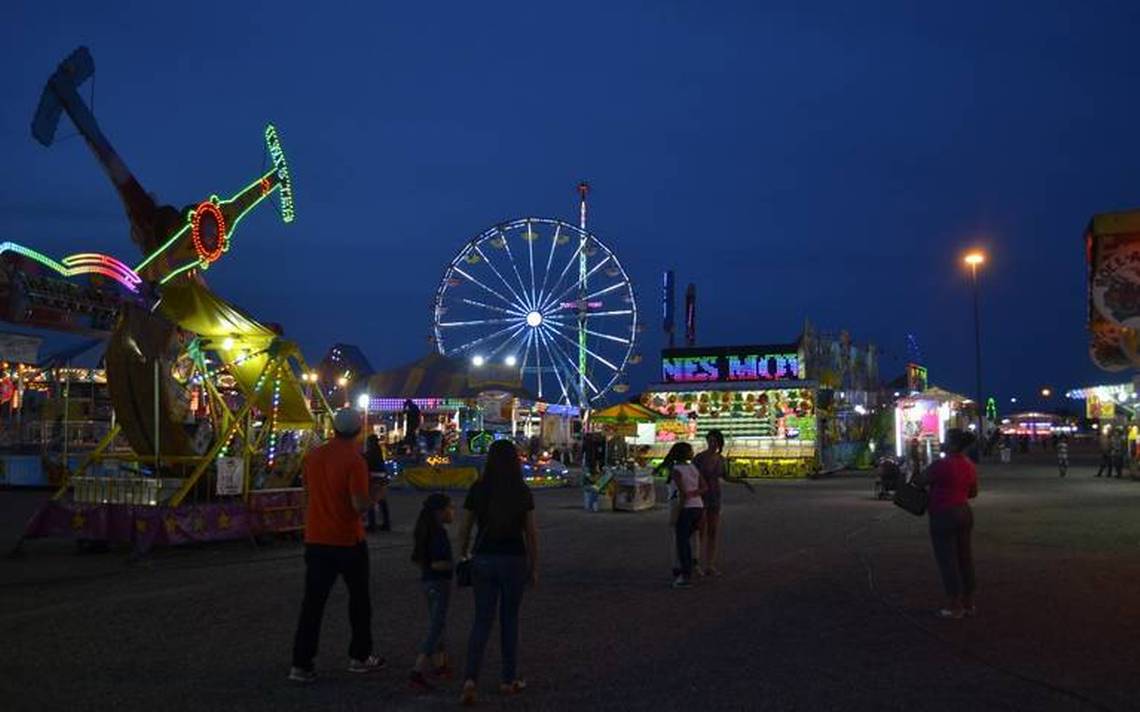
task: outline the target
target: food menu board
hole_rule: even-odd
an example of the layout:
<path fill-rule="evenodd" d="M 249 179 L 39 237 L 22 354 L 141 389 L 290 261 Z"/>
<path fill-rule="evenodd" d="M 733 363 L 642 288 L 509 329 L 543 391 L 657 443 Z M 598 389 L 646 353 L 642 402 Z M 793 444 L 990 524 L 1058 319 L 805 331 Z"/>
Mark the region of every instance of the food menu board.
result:
<path fill-rule="evenodd" d="M 815 441 L 816 435 L 815 391 L 809 388 L 728 391 L 648 392 L 642 397 L 642 404 L 667 418 L 656 423 L 657 441 L 703 438 L 710 429 L 720 429 L 727 437 L 766 437 L 794 440 Z"/>

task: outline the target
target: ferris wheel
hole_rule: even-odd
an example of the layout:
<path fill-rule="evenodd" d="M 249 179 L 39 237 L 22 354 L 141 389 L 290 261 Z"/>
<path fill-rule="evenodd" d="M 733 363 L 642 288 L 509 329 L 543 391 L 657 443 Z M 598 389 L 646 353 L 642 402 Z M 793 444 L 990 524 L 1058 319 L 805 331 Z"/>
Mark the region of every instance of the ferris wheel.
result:
<path fill-rule="evenodd" d="M 633 351 L 638 329 L 636 301 L 630 280 L 615 254 L 600 240 L 585 229 L 560 220 L 530 217 L 494 226 L 468 242 L 448 265 L 435 295 L 433 335 L 440 354 L 467 358 L 476 368 L 486 365 L 520 369 L 524 385 L 541 400 L 585 407 L 601 401 L 610 391 L 625 392 L 625 368 L 638 360 Z"/>

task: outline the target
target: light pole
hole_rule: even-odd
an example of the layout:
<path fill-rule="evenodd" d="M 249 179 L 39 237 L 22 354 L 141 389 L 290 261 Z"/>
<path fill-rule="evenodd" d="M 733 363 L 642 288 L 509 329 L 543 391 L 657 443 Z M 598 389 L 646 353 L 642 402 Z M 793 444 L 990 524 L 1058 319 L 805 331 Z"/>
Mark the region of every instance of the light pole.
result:
<path fill-rule="evenodd" d="M 979 442 L 985 435 L 983 426 L 982 395 L 982 361 L 981 357 L 978 267 L 985 262 L 985 254 L 979 250 L 974 250 L 964 255 L 964 262 L 970 267 L 972 283 L 975 339 L 976 392 L 977 432 Z"/>
<path fill-rule="evenodd" d="M 348 390 L 349 378 L 346 376 L 342 376 L 337 379 L 337 385 L 342 389 L 343 395 L 343 407 L 349 407 L 349 394 Z"/>

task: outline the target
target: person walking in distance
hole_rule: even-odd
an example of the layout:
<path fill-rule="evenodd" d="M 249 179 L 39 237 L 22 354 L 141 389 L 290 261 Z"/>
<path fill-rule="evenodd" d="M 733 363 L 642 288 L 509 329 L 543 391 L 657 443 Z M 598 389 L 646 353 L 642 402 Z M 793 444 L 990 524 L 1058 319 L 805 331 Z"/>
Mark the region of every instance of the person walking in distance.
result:
<path fill-rule="evenodd" d="M 306 499 L 305 550 L 305 590 L 295 637 L 289 679 L 301 683 L 310 683 L 316 680 L 314 665 L 324 608 L 333 585 L 338 577 L 344 578 L 349 594 L 349 618 L 351 629 L 348 670 L 353 673 L 369 673 L 383 668 L 386 660 L 373 654 L 369 581 L 369 558 L 361 517 L 371 505 L 367 465 L 358 448 L 356 439 L 361 429 L 361 417 L 355 409 L 343 408 L 333 418 L 335 437 L 309 453 L 303 464 L 303 481 Z"/>
<path fill-rule="evenodd" d="M 450 498 L 445 494 L 436 492 L 425 498 L 414 529 L 412 561 L 421 568 L 421 585 L 427 600 L 429 616 L 428 634 L 420 647 L 409 681 L 414 689 L 427 691 L 435 687 L 426 677 L 431 665 L 436 676 L 447 677 L 451 674 L 447 656 L 444 636 L 453 575 L 452 551 L 446 528 L 454 519 L 454 507 Z"/>
<path fill-rule="evenodd" d="M 415 454 L 417 447 L 418 434 L 419 430 L 422 425 L 422 415 L 419 408 L 412 399 L 406 399 L 404 403 L 405 425 L 405 432 L 404 443 L 407 447 L 410 454 Z"/>
<path fill-rule="evenodd" d="M 1114 429 L 1112 439 L 1111 447 L 1112 467 L 1116 472 L 1115 478 L 1122 478 L 1127 443 L 1126 436 L 1126 429 L 1123 425 Z M 1112 476 L 1110 471 L 1107 476 Z"/>
<path fill-rule="evenodd" d="M 370 507 L 367 514 L 367 530 L 371 532 L 377 530 L 377 508 L 382 518 L 378 531 L 390 531 L 391 527 L 389 507 L 387 499 L 388 483 L 389 482 L 383 449 L 377 435 L 369 434 L 366 439 L 365 451 L 364 456 L 368 467 L 370 479 L 376 499 L 374 506 Z"/>
<path fill-rule="evenodd" d="M 706 493 L 706 488 L 696 467 L 692 464 L 693 448 L 686 442 L 680 442 L 673 445 L 658 469 L 668 469 L 671 483 L 677 489 L 679 506 L 675 528 L 675 541 L 680 571 L 672 584 L 676 588 L 685 588 L 690 586 L 694 568 L 693 558 L 692 535 L 697 526 L 704 507 L 702 496 Z"/>
<path fill-rule="evenodd" d="M 977 496 L 978 486 L 976 467 L 965 454 L 974 442 L 972 433 L 956 428 L 947 432 L 944 447 L 948 455 L 931 465 L 919 478 L 919 484 L 929 487 L 928 512 L 931 541 L 947 598 L 947 605 L 936 612 L 939 617 L 957 619 L 975 614 L 974 594 L 976 585 L 971 539 L 974 520 L 969 500 Z"/>
<path fill-rule="evenodd" d="M 518 674 L 519 611 L 526 583 L 537 585 L 539 546 L 532 493 L 524 482 L 518 450 L 509 440 L 497 440 L 490 446 L 482 476 L 469 490 L 464 503 L 464 516 L 460 532 L 460 551 L 462 560 L 472 553 L 471 576 L 475 599 L 475 614 L 468 642 L 463 689 L 460 700 L 463 705 L 473 705 L 477 698 L 477 682 L 485 647 L 491 632 L 498 606 L 500 617 L 500 651 L 502 663 L 499 691 L 505 695 L 517 695 L 525 689 L 526 683 Z M 473 528 L 476 532 L 473 550 L 471 546 Z"/>
<path fill-rule="evenodd" d="M 701 540 L 703 544 L 703 553 L 701 557 L 706 575 L 717 576 L 721 573 L 717 566 L 719 553 L 721 510 L 721 480 L 727 480 L 727 464 L 723 454 L 725 440 L 721 430 L 713 429 L 706 434 L 707 448 L 695 456 L 692 462 L 700 474 L 705 491 L 702 497 L 704 506 L 701 521 Z"/>
<path fill-rule="evenodd" d="M 1095 477 L 1101 477 L 1107 469 L 1107 475 L 1111 477 L 1113 464 L 1112 459 L 1112 447 L 1111 424 L 1105 424 L 1099 438 L 1099 447 L 1101 456 L 1099 466 Z"/>
<path fill-rule="evenodd" d="M 1066 435 L 1060 435 L 1056 441 L 1055 448 L 1058 460 L 1059 471 L 1062 478 L 1066 476 L 1069 465 L 1068 439 Z"/>

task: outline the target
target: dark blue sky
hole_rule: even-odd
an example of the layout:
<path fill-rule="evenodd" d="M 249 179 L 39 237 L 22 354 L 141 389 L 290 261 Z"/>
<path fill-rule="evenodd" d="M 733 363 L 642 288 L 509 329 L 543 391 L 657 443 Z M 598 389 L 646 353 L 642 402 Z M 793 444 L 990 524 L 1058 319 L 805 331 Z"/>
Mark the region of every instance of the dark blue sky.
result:
<path fill-rule="evenodd" d="M 699 286 L 699 344 L 782 342 L 795 338 L 804 319 L 875 342 L 886 352 L 884 375 L 902 365 L 906 332 L 915 333 L 935 382 L 967 392 L 973 389 L 972 327 L 967 276 L 958 264 L 963 248 L 980 243 L 991 252 L 983 277 L 985 379 L 1002 398 L 1102 379 L 1086 355 L 1082 231 L 1091 213 L 1140 206 L 1140 53 L 1136 52 L 1137 3 L 816 3 L 810 12 L 779 3 L 580 2 L 377 3 L 352 13 L 333 3 L 196 3 L 178 11 L 162 3 L 5 3 L 0 12 L 0 235 L 57 256 L 88 248 L 135 259 L 118 199 L 80 139 L 43 149 L 27 129 L 43 83 L 61 59 L 84 43 L 96 59 L 95 104 L 101 125 L 145 187 L 176 206 L 242 187 L 262 168 L 264 123 L 277 123 L 296 179 L 297 222 L 286 227 L 266 208 L 244 221 L 232 252 L 207 275 L 217 291 L 267 321 L 280 321 L 314 361 L 336 340 L 359 343 L 377 367 L 393 366 L 427 352 L 431 298 L 446 264 L 466 240 L 498 221 L 530 214 L 574 219 L 576 181 L 592 182 L 591 227 L 627 263 L 648 322 L 635 388 L 656 376 L 660 316 L 658 286 L 661 269 L 677 268 L 680 293 L 690 280 Z"/>

